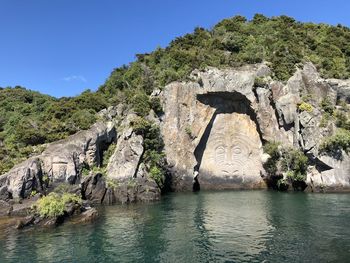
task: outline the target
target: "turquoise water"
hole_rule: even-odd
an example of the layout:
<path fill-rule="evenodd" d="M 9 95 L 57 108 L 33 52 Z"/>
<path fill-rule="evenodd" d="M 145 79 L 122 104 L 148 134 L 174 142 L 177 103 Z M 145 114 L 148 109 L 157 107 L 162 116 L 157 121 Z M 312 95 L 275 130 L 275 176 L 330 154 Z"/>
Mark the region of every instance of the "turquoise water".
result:
<path fill-rule="evenodd" d="M 231 192 L 207 192 L 179 194 L 173 194 L 164 197 L 162 201 L 150 204 L 106 207 L 100 209 L 100 219 L 93 224 L 80 225 L 66 224 L 55 229 L 18 231 L 8 230 L 0 232 L 0 262 L 163 262 L 350 262 L 350 194 L 327 194 L 281 193 L 266 191 L 233 191 Z"/>

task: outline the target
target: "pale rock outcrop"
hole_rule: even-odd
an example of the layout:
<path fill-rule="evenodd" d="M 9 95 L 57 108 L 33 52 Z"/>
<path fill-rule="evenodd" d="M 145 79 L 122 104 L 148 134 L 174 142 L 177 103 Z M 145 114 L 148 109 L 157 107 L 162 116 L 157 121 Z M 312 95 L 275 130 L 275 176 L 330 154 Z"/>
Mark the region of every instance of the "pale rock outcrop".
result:
<path fill-rule="evenodd" d="M 98 122 L 92 126 L 89 130 L 81 131 L 65 139 L 48 145 L 42 154 L 31 158 L 15 166 L 7 173 L 0 176 L 0 199 L 17 198 L 24 198 L 29 196 L 33 190 L 43 190 L 43 181 L 49 180 L 51 183 L 62 182 L 77 183 L 80 179 L 81 168 L 86 164 L 91 166 L 101 164 L 102 152 L 116 138 L 116 132 L 114 126 L 111 122 L 104 123 Z M 42 177 L 48 177 L 44 180 Z"/>
<path fill-rule="evenodd" d="M 322 163 L 323 167 L 327 167 L 327 169 L 319 169 L 313 168 L 308 172 L 307 179 L 307 183 L 309 186 L 309 191 L 350 191 L 350 156 L 344 152 L 342 152 L 340 158 L 332 157 L 324 155 L 320 157 L 320 162 Z"/>
<path fill-rule="evenodd" d="M 137 116 L 133 114 L 129 114 L 126 118 L 121 124 L 121 134 L 117 141 L 117 146 L 113 154 L 109 160 L 106 171 L 108 177 L 114 179 L 121 179 L 119 180 L 130 179 L 136 177 L 137 171 L 139 164 L 140 160 L 144 150 L 143 145 L 143 137 L 135 133 L 132 128 L 132 122 Z"/>
<path fill-rule="evenodd" d="M 350 80 L 329 79 L 327 80 L 326 80 L 328 84 L 334 88 L 337 92 L 337 98 L 338 100 L 342 100 L 348 103 L 350 103 Z"/>
<path fill-rule="evenodd" d="M 46 174 L 54 181 L 66 181 L 73 183 L 77 180 L 82 168 L 85 163 L 90 166 L 97 165 L 101 165 L 102 159 L 102 153 L 115 138 L 116 134 L 113 123 L 109 122 L 105 123 L 99 122 L 92 126 L 89 130 L 79 132 L 76 134 L 71 136 L 66 139 L 50 144 L 42 154 L 41 158 L 43 162 L 43 168 Z"/>
<path fill-rule="evenodd" d="M 35 157 L 27 160 L 11 169 L 8 173 L 5 174 L 0 177 L 0 192 L 3 193 L 3 200 L 6 196 L 13 198 L 23 198 L 30 195 L 33 189 L 37 189 L 41 187 L 42 173 L 41 162 L 39 158 Z"/>

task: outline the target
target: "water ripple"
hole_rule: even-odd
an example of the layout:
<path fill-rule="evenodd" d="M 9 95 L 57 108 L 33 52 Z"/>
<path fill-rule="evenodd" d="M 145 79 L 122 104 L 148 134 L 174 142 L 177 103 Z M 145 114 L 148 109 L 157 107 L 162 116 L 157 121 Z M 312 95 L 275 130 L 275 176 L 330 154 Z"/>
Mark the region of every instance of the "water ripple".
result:
<path fill-rule="evenodd" d="M 175 194 L 167 196 L 159 203 L 142 205 L 116 206 L 101 208 L 101 217 L 95 224 L 79 225 L 69 224 L 50 230 L 37 229 L 26 231 L 8 230 L 0 220 L 0 263 L 15 262 L 137 262 L 304 262 L 346 262 L 350 256 L 350 231 L 347 226 L 350 218 L 350 195 L 338 194 L 321 195 L 315 194 L 287 194 L 264 191 L 235 191 L 233 192 L 205 192 L 197 194 Z"/>

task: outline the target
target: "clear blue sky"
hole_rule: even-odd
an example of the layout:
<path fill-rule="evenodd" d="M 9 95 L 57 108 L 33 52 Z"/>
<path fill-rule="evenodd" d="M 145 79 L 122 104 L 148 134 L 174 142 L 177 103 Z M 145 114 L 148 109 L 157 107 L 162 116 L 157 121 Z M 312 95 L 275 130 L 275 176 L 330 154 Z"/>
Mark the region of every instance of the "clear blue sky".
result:
<path fill-rule="evenodd" d="M 301 21 L 322 22 L 333 24 L 339 23 L 350 26 L 350 0 L 184 0 L 24 0 L 0 0 L 0 87 L 19 85 L 48 94 L 59 97 L 76 95 L 88 88 L 94 90 L 106 80 L 113 68 L 133 61 L 137 53 L 150 52 L 158 46 L 164 47 L 175 37 L 190 32 L 197 26 L 209 28 L 222 19 L 239 14 L 250 18 L 256 13 L 262 13 L 267 16 L 288 15 Z"/>

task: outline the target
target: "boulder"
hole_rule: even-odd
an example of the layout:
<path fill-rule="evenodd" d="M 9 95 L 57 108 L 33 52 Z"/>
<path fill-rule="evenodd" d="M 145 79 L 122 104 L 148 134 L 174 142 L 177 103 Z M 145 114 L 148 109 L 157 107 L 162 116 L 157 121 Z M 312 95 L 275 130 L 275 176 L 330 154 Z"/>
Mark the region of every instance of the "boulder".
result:
<path fill-rule="evenodd" d="M 34 215 L 31 215 L 27 216 L 23 218 L 18 220 L 15 227 L 17 228 L 15 229 L 21 229 L 25 227 L 27 227 L 33 225 L 35 220 L 35 216 Z"/>
<path fill-rule="evenodd" d="M 84 178 L 81 184 L 81 190 L 83 199 L 88 199 L 91 203 L 96 204 L 100 204 L 103 202 L 106 192 L 107 188 L 106 187 L 106 183 L 102 176 L 104 176 L 102 174 L 98 173 L 97 174 L 88 176 L 87 178 Z"/>
<path fill-rule="evenodd" d="M 131 180 L 123 182 L 117 187 L 113 190 L 115 199 L 117 203 L 121 203 L 123 204 L 127 203 L 140 202 L 146 202 L 155 201 L 160 199 L 161 193 L 160 189 L 156 183 L 152 180 L 144 178 L 136 178 Z"/>
<path fill-rule="evenodd" d="M 28 200 L 24 200 L 20 203 L 16 204 L 13 205 L 13 208 L 10 214 L 12 216 L 26 216 L 30 215 L 33 211 L 32 206 L 34 205 L 35 201 Z"/>
<path fill-rule="evenodd" d="M 91 222 L 97 219 L 98 217 L 98 210 L 97 212 L 96 208 L 90 208 L 88 209 L 79 215 L 79 219 L 78 219 L 77 223 L 84 223 Z"/>

